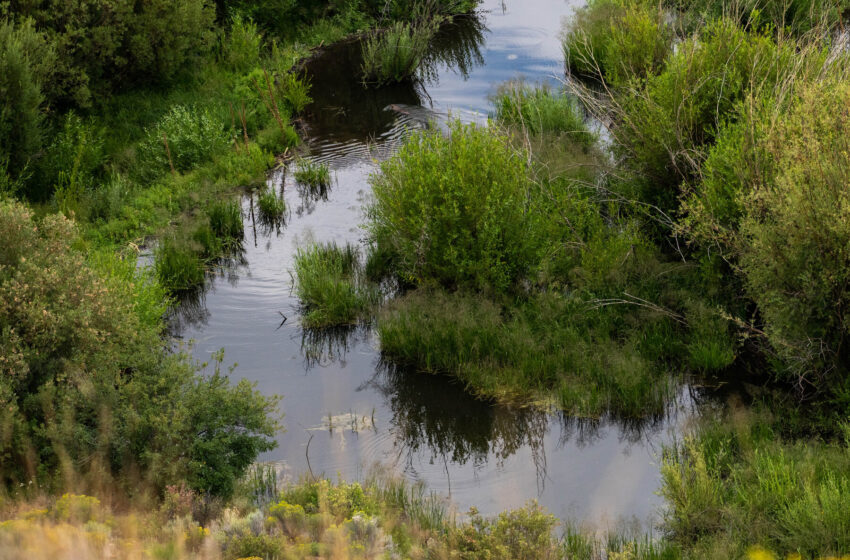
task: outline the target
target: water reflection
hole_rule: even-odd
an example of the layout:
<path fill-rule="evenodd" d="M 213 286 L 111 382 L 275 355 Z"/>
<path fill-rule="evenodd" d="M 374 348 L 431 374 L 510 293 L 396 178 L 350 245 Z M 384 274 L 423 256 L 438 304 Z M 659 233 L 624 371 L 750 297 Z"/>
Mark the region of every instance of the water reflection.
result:
<path fill-rule="evenodd" d="M 318 328 L 302 328 L 301 333 L 301 353 L 304 358 L 305 369 L 309 370 L 316 367 L 324 367 L 334 363 L 342 367 L 346 367 L 346 357 L 352 345 L 356 342 L 355 337 L 360 338 L 365 336 L 366 326 L 346 325 L 345 326 Z"/>
<path fill-rule="evenodd" d="M 447 69 L 459 74 L 464 80 L 468 79 L 471 71 L 484 64 L 484 57 L 482 51 L 487 30 L 483 20 L 477 15 L 455 17 L 452 21 L 441 26 L 431 43 L 428 55 L 423 59 L 420 71 L 420 78 L 428 85 L 435 85 L 439 83 L 440 75 Z"/>

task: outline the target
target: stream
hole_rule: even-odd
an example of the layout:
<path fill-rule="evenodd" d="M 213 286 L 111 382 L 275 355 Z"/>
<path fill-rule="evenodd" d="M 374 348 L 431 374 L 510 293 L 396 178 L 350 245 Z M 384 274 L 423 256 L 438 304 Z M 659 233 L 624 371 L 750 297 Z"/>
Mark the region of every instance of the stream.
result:
<path fill-rule="evenodd" d="M 603 527 L 625 522 L 653 523 L 663 502 L 658 496 L 660 451 L 697 411 L 698 390 L 685 386 L 665 414 L 640 420 L 609 417 L 585 419 L 505 406 L 475 399 L 451 379 L 403 370 L 381 360 L 378 341 L 371 327 L 309 331 L 301 327 L 290 274 L 296 247 L 311 240 L 362 243 L 363 206 L 370 196 L 369 177 L 411 130 L 446 122 L 449 117 L 486 123 L 490 97 L 501 82 L 522 77 L 530 83 L 556 81 L 564 75 L 560 35 L 577 2 L 558 0 L 484 0 L 479 14 L 443 27 L 426 62 L 424 81 L 367 91 L 359 83 L 359 46 L 351 41 L 330 46 L 304 63 L 315 100 L 304 115 L 310 158 L 329 164 L 334 182 L 324 198 L 301 191 L 285 168 L 269 176 L 270 185 L 284 193 L 288 218 L 282 227 L 263 226 L 256 217 L 254 196 L 246 193 L 241 201 L 245 223 L 244 260 L 217 273 L 200 297 L 177 306 L 171 318 L 171 330 L 185 341 L 192 340 L 191 353 L 198 361 L 208 361 L 214 351 L 225 348 L 225 365 L 238 363 L 232 377 L 251 379 L 264 394 L 280 394 L 286 432 L 278 435 L 278 448 L 259 457 L 261 461 L 276 461 L 293 479 L 307 472 L 355 481 L 378 464 L 447 497 L 460 513 L 475 505 L 483 514 L 494 514 L 535 499 L 560 518 Z"/>

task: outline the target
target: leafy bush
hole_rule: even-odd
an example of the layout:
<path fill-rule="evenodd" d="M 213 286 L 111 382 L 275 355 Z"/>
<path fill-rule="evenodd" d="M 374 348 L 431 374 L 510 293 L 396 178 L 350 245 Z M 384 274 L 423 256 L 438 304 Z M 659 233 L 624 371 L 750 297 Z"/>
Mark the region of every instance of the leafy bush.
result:
<path fill-rule="evenodd" d="M 33 481 L 59 487 L 72 478 L 90 476 L 101 486 L 112 475 L 123 474 L 126 485 L 150 482 L 157 488 L 186 478 L 197 491 L 225 495 L 258 453 L 273 446 L 275 400 L 261 396 L 246 382 L 231 387 L 225 375 L 200 376 L 183 355 L 170 353 L 160 340 L 162 303 L 161 292 L 151 291 L 149 279 L 130 264 L 115 262 L 115 255 L 102 254 L 91 266 L 80 252 L 72 248 L 77 242 L 73 224 L 60 215 L 51 215 L 36 223 L 29 212 L 17 203 L 1 202 L 0 211 L 0 329 L 0 459 L 0 476 L 6 486 Z"/>
<path fill-rule="evenodd" d="M 131 171 L 142 181 L 150 181 L 169 170 L 172 163 L 176 171 L 188 171 L 226 149 L 230 141 L 222 124 L 208 111 L 180 105 L 176 105 L 159 122 L 156 127 L 147 131 L 146 139 L 137 147 L 139 167 Z"/>
<path fill-rule="evenodd" d="M 850 86 L 829 81 L 806 89 L 790 111 L 778 123 L 764 145 L 774 161 L 775 174 L 752 184 L 750 192 L 742 194 L 746 213 L 741 225 L 741 264 L 750 297 L 756 302 L 765 322 L 768 336 L 777 352 L 786 360 L 791 372 L 803 377 L 815 377 L 831 371 L 833 380 L 842 379 L 847 370 L 848 317 L 845 310 L 850 301 L 849 281 L 850 257 L 847 252 L 850 235 L 848 228 L 848 185 L 850 120 L 846 111 L 850 98 Z"/>
<path fill-rule="evenodd" d="M 438 21 L 413 24 L 398 21 L 390 27 L 367 38 L 362 44 L 362 73 L 364 83 L 379 86 L 408 79 L 413 76 L 426 54 L 431 40 L 436 32 Z"/>
<path fill-rule="evenodd" d="M 315 244 L 307 249 L 299 248 L 296 253 L 294 281 L 295 291 L 304 307 L 304 324 L 310 327 L 322 327 L 349 324 L 357 321 L 376 298 L 376 292 L 364 280 L 357 249 L 350 245 L 338 247 L 335 243 L 325 245 Z"/>
<path fill-rule="evenodd" d="M 612 131 L 618 152 L 625 157 L 633 170 L 648 180 L 642 200 L 668 210 L 676 208 L 680 184 L 694 176 L 706 150 L 714 142 L 718 130 L 734 116 L 737 105 L 749 94 L 758 91 L 770 91 L 787 73 L 796 72 L 798 67 L 792 63 L 799 55 L 794 44 L 777 44 L 767 35 L 745 32 L 728 20 L 721 20 L 710 24 L 698 35 L 685 40 L 668 60 L 659 74 L 648 76 L 644 85 L 627 90 L 616 99 L 614 114 L 615 124 Z"/>
<path fill-rule="evenodd" d="M 502 135 L 481 127 L 453 122 L 448 137 L 436 130 L 413 134 L 396 155 L 381 165 L 381 173 L 372 177 L 374 200 L 368 211 L 370 239 L 378 249 L 394 255 L 397 274 L 407 281 L 419 284 L 436 282 L 448 287 L 461 286 L 506 288 L 528 271 L 534 262 L 534 252 L 529 235 L 528 195 L 529 185 L 523 154 L 516 152 Z"/>
<path fill-rule="evenodd" d="M 557 522 L 554 516 L 547 513 L 535 503 L 531 503 L 524 508 L 502 513 L 491 519 L 483 518 L 473 510 L 470 522 L 450 533 L 451 548 L 456 549 L 456 557 L 465 560 L 471 560 L 480 558 L 529 560 L 536 559 L 553 560 L 561 557 L 559 544 L 551 534 Z"/>
<path fill-rule="evenodd" d="M 93 4 L 88 0 L 73 0 L 45 5 L 13 0 L 8 7 L 13 15 L 33 18 L 37 30 L 44 33 L 57 55 L 52 75 L 44 85 L 48 100 L 64 105 L 70 103 L 87 108 L 97 95 L 133 83 L 162 83 L 170 80 L 196 56 L 207 52 L 212 45 L 214 12 L 209 0 L 190 0 L 179 2 L 164 0 L 149 0 L 133 5 L 115 0 L 108 0 Z"/>
<path fill-rule="evenodd" d="M 17 25 L 7 19 L 1 19 L 0 24 L 0 175 L 8 176 L 10 182 L 15 183 L 32 171 L 32 161 L 42 147 L 43 96 L 42 85 L 49 77 L 55 56 L 42 34 L 38 33 L 29 19 Z M 27 194 L 43 195 L 36 191 Z"/>
<path fill-rule="evenodd" d="M 673 34 L 665 13 L 657 4 L 649 1 L 629 2 L 622 0 L 592 0 L 577 12 L 564 40 L 564 51 L 567 67 L 579 75 L 604 80 L 611 85 L 624 86 L 630 79 L 646 77 L 659 69 L 672 49 Z"/>
<path fill-rule="evenodd" d="M 755 29 L 770 26 L 780 33 L 789 32 L 796 37 L 822 28 L 827 31 L 839 27 L 850 8 L 850 3 L 846 0 L 787 0 L 780 2 L 765 0 L 738 0 L 731 2 L 724 0 L 665 0 L 666 4 L 676 9 L 683 17 L 685 30 L 697 29 L 704 21 L 726 16 L 734 18 L 742 27 Z"/>
<path fill-rule="evenodd" d="M 232 18 L 230 29 L 222 41 L 220 59 L 230 69 L 236 71 L 247 71 L 253 68 L 258 64 L 263 43 L 263 38 L 254 22 L 237 14 Z"/>

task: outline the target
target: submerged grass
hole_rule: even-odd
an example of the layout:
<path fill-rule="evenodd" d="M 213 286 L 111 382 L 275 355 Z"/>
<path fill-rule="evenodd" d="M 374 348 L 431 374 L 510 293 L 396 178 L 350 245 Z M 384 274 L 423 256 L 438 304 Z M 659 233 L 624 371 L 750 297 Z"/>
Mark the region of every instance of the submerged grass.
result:
<path fill-rule="evenodd" d="M 295 261 L 294 282 L 295 291 L 304 308 L 303 319 L 305 326 L 312 328 L 336 326 L 355 323 L 364 316 L 378 297 L 377 289 L 365 280 L 357 248 L 349 244 L 341 247 L 332 242 L 328 244 L 314 244 L 307 248 L 299 248 L 296 253 Z"/>

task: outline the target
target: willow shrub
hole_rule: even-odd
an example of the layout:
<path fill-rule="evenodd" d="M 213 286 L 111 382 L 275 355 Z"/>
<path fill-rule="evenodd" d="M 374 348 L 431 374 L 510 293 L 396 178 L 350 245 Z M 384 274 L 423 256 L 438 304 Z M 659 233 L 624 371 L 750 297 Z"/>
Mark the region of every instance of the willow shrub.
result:
<path fill-rule="evenodd" d="M 658 69 L 672 49 L 673 33 L 664 11 L 655 3 L 646 1 L 628 2 L 621 0 L 591 0 L 587 5 L 577 11 L 573 21 L 564 38 L 564 53 L 567 66 L 571 71 L 585 77 L 604 80 L 613 85 L 624 85 L 629 79 L 645 77 Z"/>
<path fill-rule="evenodd" d="M 791 110 L 784 115 L 764 144 L 774 162 L 775 175 L 753 185 L 742 200 L 746 213 L 741 225 L 741 264 L 749 294 L 757 304 L 765 322 L 769 339 L 794 372 L 802 376 L 827 373 L 846 374 L 850 331 L 850 251 L 850 193 L 847 188 L 850 183 L 850 119 L 846 110 L 850 102 L 850 87 L 845 83 L 831 81 L 805 90 Z"/>
<path fill-rule="evenodd" d="M 649 180 L 642 195 L 644 200 L 669 211 L 678 205 L 679 187 L 683 181 L 693 178 L 705 154 L 715 142 L 718 129 L 736 117 L 737 106 L 750 94 L 772 91 L 774 86 L 796 69 L 797 45 L 790 43 L 776 43 L 770 35 L 745 31 L 729 20 L 719 20 L 708 25 L 698 34 L 683 41 L 658 74 L 651 75 L 635 87 L 626 90 L 616 97 L 613 133 L 619 153 L 628 157 L 628 165 L 639 175 Z"/>
<path fill-rule="evenodd" d="M 24 21 L 19 26 L 7 20 L 0 20 L 0 179 L 7 174 L 9 183 L 16 184 L 32 172 L 32 161 L 42 147 L 43 136 L 42 125 L 44 117 L 43 106 L 45 100 L 42 90 L 42 84 L 49 75 L 55 55 L 43 36 L 35 30 L 31 21 Z"/>
<path fill-rule="evenodd" d="M 403 280 L 417 284 L 437 283 L 447 287 L 506 288 L 528 271 L 536 259 L 535 240 L 529 235 L 531 223 L 528 210 L 530 181 L 526 171 L 526 155 L 515 150 L 501 133 L 472 124 L 452 122 L 447 136 L 437 129 L 415 133 L 394 156 L 382 164 L 380 172 L 372 177 L 374 200 L 368 210 L 368 228 L 372 242 L 380 252 L 393 254 L 395 271 Z"/>
<path fill-rule="evenodd" d="M 73 223 L 57 214 L 36 222 L 29 211 L 17 203 L 1 202 L 0 213 L 0 329 L 0 481 L 15 486 L 31 481 L 61 486 L 79 475 L 104 484 L 112 474 L 130 486 L 143 481 L 158 487 L 187 480 L 196 491 L 229 495 L 235 482 L 260 452 L 273 447 L 275 400 L 260 396 L 247 381 L 232 386 L 225 374 L 199 375 L 183 355 L 170 353 L 161 339 L 162 292 L 146 275 L 135 270 L 135 260 L 117 261 L 114 256 L 96 255 L 91 262 L 73 247 L 78 243 Z"/>

